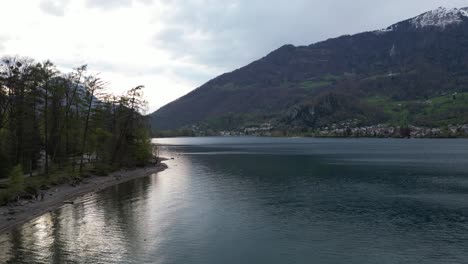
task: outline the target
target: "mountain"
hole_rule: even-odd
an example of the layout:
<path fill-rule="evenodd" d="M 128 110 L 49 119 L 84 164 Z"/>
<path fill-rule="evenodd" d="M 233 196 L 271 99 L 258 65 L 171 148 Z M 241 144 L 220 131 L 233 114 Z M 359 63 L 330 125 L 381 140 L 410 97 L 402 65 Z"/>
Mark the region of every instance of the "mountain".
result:
<path fill-rule="evenodd" d="M 306 46 L 285 45 L 262 58 L 244 67 L 217 77 L 186 95 L 154 112 L 151 116 L 154 129 L 169 130 L 196 127 L 202 130 L 242 130 L 246 128 L 266 126 L 280 130 L 308 130 L 321 129 L 332 125 L 363 126 L 380 124 L 401 125 L 416 125 L 434 127 L 468 123 L 468 8 L 450 9 L 441 7 L 383 29 L 354 35 L 347 35 Z"/>

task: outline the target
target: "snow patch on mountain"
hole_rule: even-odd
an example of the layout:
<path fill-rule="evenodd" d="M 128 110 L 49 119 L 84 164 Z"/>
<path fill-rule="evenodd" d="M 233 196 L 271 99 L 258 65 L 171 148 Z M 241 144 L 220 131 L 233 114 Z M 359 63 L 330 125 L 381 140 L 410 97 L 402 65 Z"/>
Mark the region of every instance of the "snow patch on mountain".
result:
<path fill-rule="evenodd" d="M 399 24 L 395 24 L 395 25 L 390 26 L 386 28 L 374 31 L 374 33 L 379 35 L 380 34 L 384 34 L 388 32 L 391 32 L 397 29 L 398 25 Z"/>
<path fill-rule="evenodd" d="M 439 7 L 438 9 L 427 12 L 414 18 L 409 21 L 414 27 L 418 28 L 422 28 L 430 26 L 444 28 L 450 25 L 454 24 L 458 24 L 462 22 L 464 17 L 468 17 L 468 8 L 464 8 L 460 9 L 456 8 L 451 8 L 451 9 L 443 7 Z"/>

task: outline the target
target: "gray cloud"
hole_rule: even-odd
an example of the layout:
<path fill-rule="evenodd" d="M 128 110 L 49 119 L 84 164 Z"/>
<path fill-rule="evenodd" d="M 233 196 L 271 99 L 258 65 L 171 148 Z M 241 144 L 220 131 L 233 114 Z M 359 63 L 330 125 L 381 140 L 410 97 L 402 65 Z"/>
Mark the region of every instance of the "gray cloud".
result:
<path fill-rule="evenodd" d="M 65 13 L 65 9 L 68 4 L 69 0 L 44 0 L 40 2 L 39 6 L 42 11 L 47 14 L 55 16 L 64 16 Z"/>
<path fill-rule="evenodd" d="M 174 66 L 167 68 L 168 72 L 172 73 L 173 75 L 185 80 L 189 80 L 194 83 L 201 84 L 207 81 L 208 79 L 213 77 L 212 74 L 202 70 L 199 68 L 194 66 L 190 66 L 174 65 Z"/>
<path fill-rule="evenodd" d="M 256 0 L 164 0 L 168 7 L 168 11 L 162 18 L 165 29 L 154 36 L 152 43 L 155 47 L 164 49 L 170 53 L 176 58 L 184 58 L 200 64 L 225 70 L 230 70 L 244 65 L 285 44 L 308 45 L 332 37 L 384 28 L 394 23 L 417 15 L 440 6 L 468 6 L 468 1 L 406 0 L 381 1 L 369 0 L 344 1 L 340 0 L 300 0 L 278 1 Z"/>

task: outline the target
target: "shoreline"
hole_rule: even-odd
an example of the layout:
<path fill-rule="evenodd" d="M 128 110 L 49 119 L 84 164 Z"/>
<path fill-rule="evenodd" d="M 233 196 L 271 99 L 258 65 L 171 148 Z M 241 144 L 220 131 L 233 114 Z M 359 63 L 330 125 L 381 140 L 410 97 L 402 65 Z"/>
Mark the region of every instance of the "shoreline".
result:
<path fill-rule="evenodd" d="M 146 177 L 165 170 L 169 167 L 164 163 L 159 163 L 157 165 L 129 170 L 124 169 L 112 173 L 107 176 L 94 176 L 87 178 L 79 185 L 74 187 L 69 184 L 65 184 L 54 186 L 48 190 L 44 191 L 45 197 L 43 201 L 27 200 L 21 200 L 18 205 L 12 206 L 0 206 L 0 235 L 7 233 L 16 227 L 22 224 L 46 213 L 57 209 L 66 204 L 72 204 L 74 200 L 81 197 L 134 179 Z"/>
<path fill-rule="evenodd" d="M 158 137 L 152 139 L 163 139 L 186 138 L 301 138 L 324 139 L 400 139 L 404 140 L 411 139 L 448 139 L 459 140 L 468 139 L 468 136 L 460 137 L 374 137 L 368 136 L 370 137 L 360 136 L 317 136 L 295 135 L 285 136 L 251 135 L 236 135 L 230 136 L 214 135 L 212 136 L 191 136 L 169 137 Z"/>

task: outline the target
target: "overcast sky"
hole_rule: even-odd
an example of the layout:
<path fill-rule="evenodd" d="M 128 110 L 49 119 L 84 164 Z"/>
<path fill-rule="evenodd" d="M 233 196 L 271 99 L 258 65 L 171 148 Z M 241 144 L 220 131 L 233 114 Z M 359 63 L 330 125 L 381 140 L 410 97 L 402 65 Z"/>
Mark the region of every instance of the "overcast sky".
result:
<path fill-rule="evenodd" d="M 62 69 L 67 70 L 86 63 L 90 70 L 101 73 L 101 77 L 110 82 L 109 90 L 117 94 L 140 84 L 147 86 L 145 92 L 150 112 L 196 88 L 219 74 L 239 68 L 285 44 L 306 45 L 332 37 L 383 28 L 400 21 L 441 6 L 452 7 L 468 7 L 468 1 L 448 0 L 443 1 L 431 0 L 279 0 L 10 0 L 1 0 L 0 5 L 0 25 L 0 54 L 28 56 L 38 60 L 50 59 Z"/>

